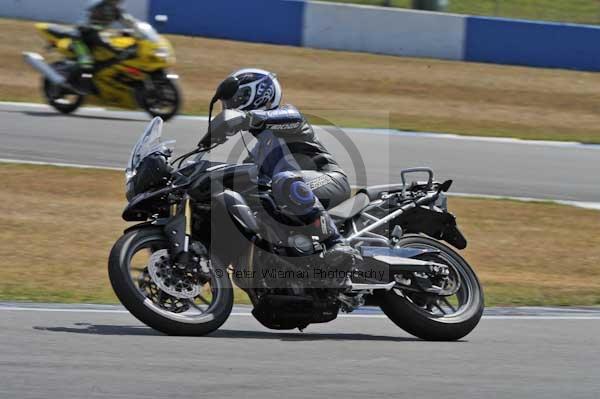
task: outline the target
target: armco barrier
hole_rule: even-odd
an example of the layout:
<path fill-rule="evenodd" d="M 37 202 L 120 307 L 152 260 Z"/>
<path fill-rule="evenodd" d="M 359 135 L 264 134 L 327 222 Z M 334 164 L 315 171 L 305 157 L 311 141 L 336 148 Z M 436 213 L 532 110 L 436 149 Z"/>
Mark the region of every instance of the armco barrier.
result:
<path fill-rule="evenodd" d="M 15 18 L 71 24 L 75 24 L 84 20 L 85 14 L 85 6 L 88 1 L 82 0 L 0 0 L 0 16 L 10 18 Z M 148 13 L 148 0 L 125 0 L 125 7 L 129 13 L 140 19 L 146 20 Z"/>
<path fill-rule="evenodd" d="M 152 22 L 162 32 L 328 49 L 366 52 L 397 55 L 448 59 L 542 67 L 600 71 L 600 27 L 592 26 L 466 16 L 364 6 L 297 0 L 126 0 L 126 9 L 137 17 Z M 5 17 L 72 23 L 82 21 L 86 0 L 0 0 L 0 16 Z M 167 18 L 156 19 L 157 14 Z"/>
<path fill-rule="evenodd" d="M 290 0 L 198 0 L 150 0 L 150 15 L 152 20 L 156 15 L 163 15 L 168 18 L 166 22 L 158 25 L 160 32 L 213 37 L 235 40 L 302 46 L 302 26 L 304 15 L 305 2 Z"/>
<path fill-rule="evenodd" d="M 582 25 L 549 23 L 478 17 L 468 17 L 467 22 L 467 29 L 464 60 L 470 61 L 554 68 L 561 68 L 594 71 L 600 71 L 600 27 Z"/>
<path fill-rule="evenodd" d="M 465 16 L 408 10 L 318 2 L 308 2 L 306 6 L 303 36 L 303 44 L 307 47 L 421 57 L 427 57 L 458 60 L 463 58 L 465 35 Z"/>

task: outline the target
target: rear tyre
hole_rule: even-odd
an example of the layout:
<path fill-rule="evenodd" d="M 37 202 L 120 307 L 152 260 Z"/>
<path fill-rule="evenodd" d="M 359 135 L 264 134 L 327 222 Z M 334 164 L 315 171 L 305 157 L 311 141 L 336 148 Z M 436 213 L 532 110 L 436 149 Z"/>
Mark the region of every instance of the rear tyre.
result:
<path fill-rule="evenodd" d="M 149 89 L 145 86 L 139 88 L 136 93 L 137 100 L 141 108 L 154 117 L 161 117 L 165 122 L 177 115 L 181 106 L 181 92 L 177 84 L 174 80 L 168 78 L 163 74 L 152 76 L 151 89 Z"/>
<path fill-rule="evenodd" d="M 143 228 L 126 233 L 117 241 L 111 251 L 109 259 L 109 277 L 113 288 L 120 301 L 138 320 L 151 327 L 168 335 L 189 336 L 202 336 L 217 330 L 228 318 L 232 310 L 234 297 L 232 285 L 229 276 L 224 269 L 217 273 L 218 265 L 211 268 L 210 292 L 202 297 L 202 302 L 191 299 L 180 299 L 172 296 L 161 290 L 152 279 L 145 268 L 137 269 L 142 272 L 136 277 L 132 276 L 134 268 L 132 260 L 137 253 L 148 252 L 152 253 L 167 249 L 169 244 L 161 228 Z M 202 308 L 205 303 L 206 309 Z"/>
<path fill-rule="evenodd" d="M 379 304 L 384 313 L 397 325 L 408 333 L 425 340 L 436 341 L 452 341 L 461 339 L 472 331 L 478 324 L 482 316 L 484 308 L 484 302 L 483 291 L 475 273 L 465 260 L 451 248 L 435 240 L 422 236 L 407 236 L 400 239 L 398 246 L 403 247 L 440 250 L 438 255 L 428 255 L 427 260 L 443 263 L 449 266 L 452 274 L 461 283 L 454 304 L 449 303 L 448 298 L 443 298 L 432 294 L 417 294 L 395 288 L 388 292 L 379 295 Z M 447 305 L 441 303 L 445 299 Z"/>
<path fill-rule="evenodd" d="M 77 110 L 84 103 L 84 96 L 80 94 L 75 93 L 53 83 L 44 77 L 43 82 L 43 92 L 48 104 L 58 111 L 64 114 L 69 114 Z M 68 78 L 70 65 L 64 62 L 60 61 L 52 64 L 51 66 L 62 75 Z"/>

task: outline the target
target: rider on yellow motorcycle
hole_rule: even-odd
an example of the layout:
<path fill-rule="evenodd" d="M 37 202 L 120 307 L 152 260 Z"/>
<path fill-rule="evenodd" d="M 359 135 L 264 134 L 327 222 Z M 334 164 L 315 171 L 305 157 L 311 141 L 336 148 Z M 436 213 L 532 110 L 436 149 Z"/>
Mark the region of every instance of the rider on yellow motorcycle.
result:
<path fill-rule="evenodd" d="M 121 0 L 93 0 L 88 11 L 88 24 L 74 28 L 44 23 L 36 23 L 36 28 L 47 41 L 49 50 L 61 58 L 48 63 L 41 54 L 30 52 L 23 52 L 25 61 L 43 75 L 43 94 L 50 105 L 61 113 L 70 114 L 79 108 L 87 98 L 97 104 L 128 109 L 140 108 L 155 116 L 168 120 L 177 114 L 182 99 L 177 83 L 178 76 L 168 71 L 176 62 L 174 51 L 168 39 L 160 34 L 149 24 L 124 14 L 120 6 Z M 113 22 L 119 22 L 127 28 L 122 30 L 108 29 Z"/>

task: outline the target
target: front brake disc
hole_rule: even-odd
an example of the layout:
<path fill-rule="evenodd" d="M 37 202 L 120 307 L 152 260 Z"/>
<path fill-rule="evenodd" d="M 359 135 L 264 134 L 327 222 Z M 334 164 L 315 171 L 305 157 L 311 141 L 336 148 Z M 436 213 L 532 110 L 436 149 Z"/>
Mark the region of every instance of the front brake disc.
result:
<path fill-rule="evenodd" d="M 166 293 L 177 298 L 186 299 L 192 299 L 199 295 L 201 290 L 201 285 L 193 283 L 189 278 L 184 275 L 179 274 L 177 267 L 172 264 L 168 251 L 165 249 L 153 252 L 148 263 L 148 270 L 151 278 L 160 289 Z"/>

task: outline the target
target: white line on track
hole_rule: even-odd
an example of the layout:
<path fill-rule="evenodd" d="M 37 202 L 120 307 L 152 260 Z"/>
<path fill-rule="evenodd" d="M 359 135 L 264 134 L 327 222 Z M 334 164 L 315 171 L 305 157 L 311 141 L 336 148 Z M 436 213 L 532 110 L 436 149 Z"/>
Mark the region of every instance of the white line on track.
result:
<path fill-rule="evenodd" d="M 123 314 L 128 314 L 129 312 L 125 310 L 115 309 L 93 309 L 79 308 L 57 307 L 29 307 L 7 306 L 0 306 L 0 311 L 31 312 L 83 313 Z M 484 315 L 482 319 L 491 320 L 600 320 L 600 314 L 586 315 L 581 315 L 576 313 L 572 315 L 546 315 L 542 314 L 538 315 Z M 363 319 L 387 319 L 387 316 L 380 314 L 340 314 L 337 318 L 350 319 L 354 318 Z M 248 317 L 253 315 L 248 311 L 233 311 L 230 316 L 243 317 Z"/>
<path fill-rule="evenodd" d="M 571 206 L 585 209 L 596 210 L 600 210 L 600 202 L 594 202 L 576 201 L 566 200 L 548 199 L 525 197 L 517 197 L 497 195 L 479 194 L 457 193 L 446 193 L 450 196 L 458 197 L 475 198 L 480 198 L 502 200 L 510 200 L 522 202 L 548 202 L 563 205 Z"/>
<path fill-rule="evenodd" d="M 565 200 L 537 198 L 481 194 L 458 193 L 448 193 L 449 196 L 476 198 L 496 199 L 499 200 L 510 200 L 522 202 L 541 202 L 552 203 L 580 208 L 600 211 L 600 203 L 596 202 L 573 201 Z M 0 158 L 0 163 L 8 163 L 32 165 L 52 166 L 88 169 L 111 170 L 118 171 L 124 171 L 124 168 L 109 167 L 79 164 L 47 162 L 16 159 L 10 159 Z M 360 187 L 352 186 L 353 190 Z"/>
<path fill-rule="evenodd" d="M 58 163 L 54 162 L 34 161 L 28 160 L 12 159 L 0 158 L 0 163 L 10 163 L 19 164 L 34 165 L 49 166 L 64 167 L 84 169 L 94 169 L 107 170 L 124 171 L 125 168 L 110 167 L 89 165 L 70 163 Z"/>
<path fill-rule="evenodd" d="M 570 148 L 580 148 L 600 150 L 600 144 L 590 144 L 573 141 L 528 140 L 524 139 L 502 137 L 470 136 L 447 133 L 423 132 L 401 131 L 402 130 L 379 128 L 343 128 L 343 130 L 350 133 L 373 134 L 413 138 L 429 138 L 451 140 L 474 141 L 505 144 L 531 145 Z M 115 115 L 134 116 L 142 120 L 149 120 L 148 114 L 138 111 L 108 110 L 100 107 L 84 107 L 77 111 L 79 113 L 111 113 Z M 52 108 L 45 104 L 34 103 L 6 102 L 0 102 L 0 106 L 16 108 L 28 108 L 41 109 L 50 111 Z M 176 119 L 187 120 L 208 121 L 207 116 L 180 115 Z"/>

